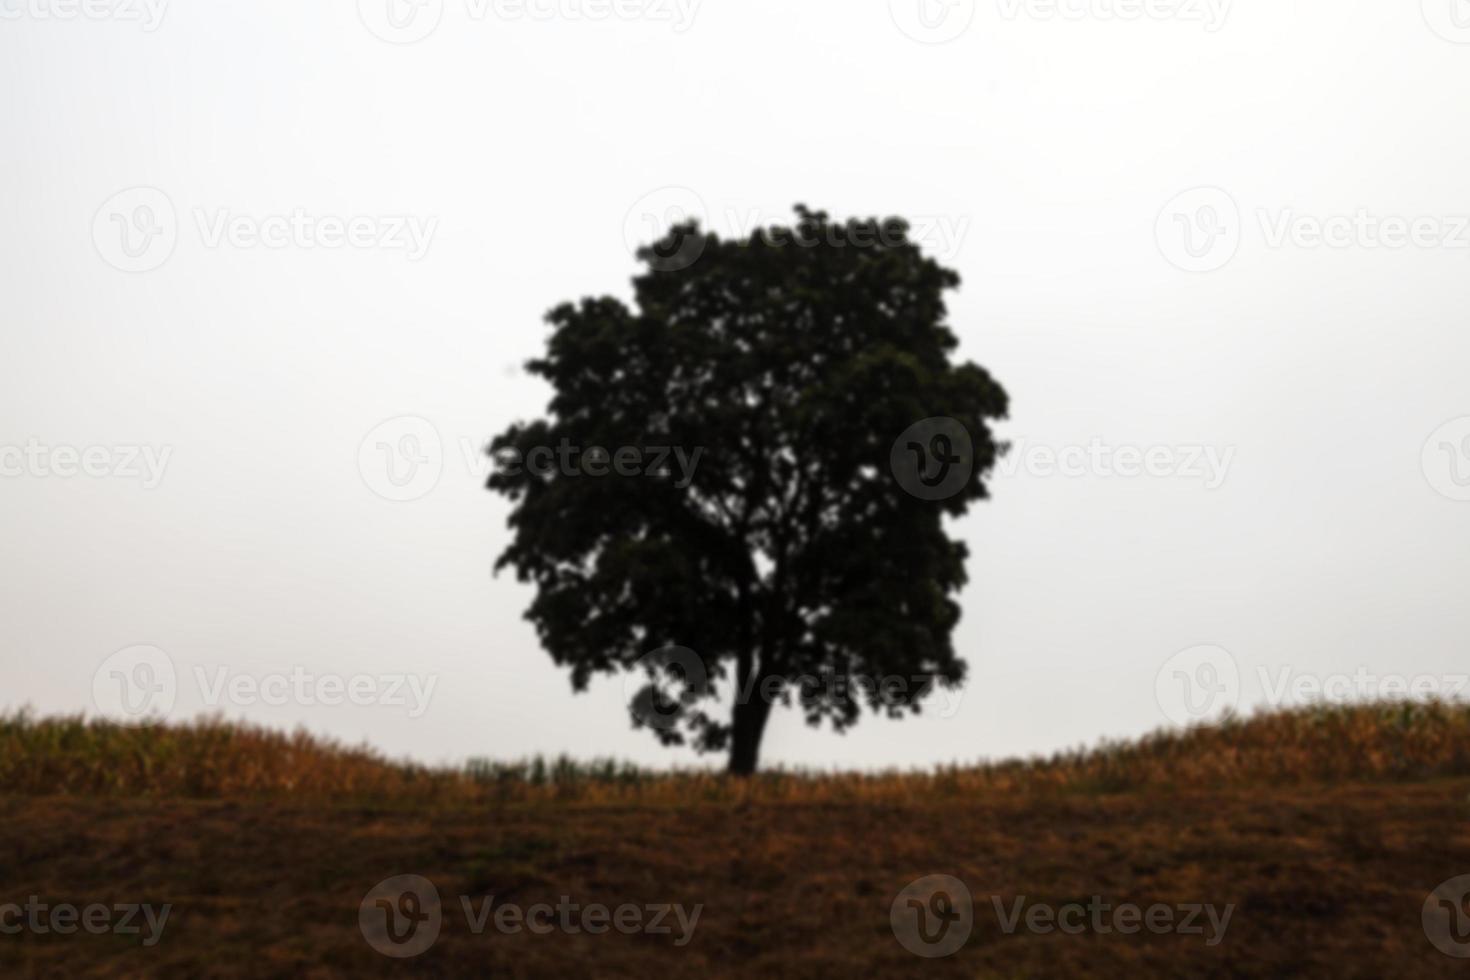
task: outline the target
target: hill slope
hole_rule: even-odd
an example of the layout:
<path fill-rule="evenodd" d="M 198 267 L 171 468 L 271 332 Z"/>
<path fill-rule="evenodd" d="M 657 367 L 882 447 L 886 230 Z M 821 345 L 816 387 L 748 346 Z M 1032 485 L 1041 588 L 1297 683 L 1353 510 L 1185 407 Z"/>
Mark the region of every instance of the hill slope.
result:
<path fill-rule="evenodd" d="M 740 783 L 709 775 L 653 775 L 615 767 L 477 766 L 467 773 L 414 769 L 310 739 L 215 724 L 146 729 L 11 717 L 0 722 L 0 814 L 8 839 L 0 865 L 0 926 L 21 921 L 3 906 L 38 904 L 171 907 L 162 928 L 106 931 L 58 934 L 45 913 L 0 939 L 0 969 L 10 975 L 378 975 L 413 967 L 435 975 L 644 976 L 653 973 L 798 977 L 823 972 L 973 976 L 1261 976 L 1449 976 L 1467 965 L 1435 949 L 1422 914 L 1439 883 L 1470 871 L 1470 712 L 1461 706 L 1369 707 L 1280 714 L 1047 760 L 919 775 L 808 777 L 779 773 Z M 920 890 L 914 907 L 900 893 L 915 880 L 940 873 L 961 880 L 972 898 Z M 437 937 L 428 937 L 429 896 L 378 883 L 400 875 L 420 875 L 438 892 Z M 962 939 L 951 956 L 925 960 L 904 946 L 937 926 L 947 942 Z M 425 936 L 434 940 L 408 964 L 374 949 L 405 952 Z M 1118 914 L 1153 907 L 1157 929 Z M 384 929 L 414 938 L 384 945 Z M 942 923 L 967 908 L 972 921 Z"/>

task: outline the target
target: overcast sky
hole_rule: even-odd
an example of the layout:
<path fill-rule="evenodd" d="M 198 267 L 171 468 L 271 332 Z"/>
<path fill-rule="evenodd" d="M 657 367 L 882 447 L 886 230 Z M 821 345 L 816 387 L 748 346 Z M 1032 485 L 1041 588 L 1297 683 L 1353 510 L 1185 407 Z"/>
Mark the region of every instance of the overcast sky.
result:
<path fill-rule="evenodd" d="M 1470 12 L 1460 0 L 1148 0 L 820 0 L 676 0 L 162 5 L 156 0 L 0 0 L 0 555 L 0 706 L 116 714 L 144 703 L 177 719 L 205 710 L 332 735 L 431 762 L 563 752 L 664 764 L 695 760 L 629 728 L 622 682 L 609 678 L 577 697 L 520 616 L 532 592 L 490 567 L 506 541 L 507 502 L 485 491 L 480 445 L 510 422 L 542 413 L 550 391 L 516 367 L 541 349 L 547 308 L 589 294 L 629 295 L 633 245 L 684 212 L 729 235 L 790 215 L 791 204 L 911 218 L 926 248 L 964 278 L 949 307 L 963 356 L 988 367 L 1012 394 L 1011 452 L 986 501 L 953 528 L 973 549 L 956 644 L 972 668 L 964 694 L 919 721 L 865 721 L 843 738 L 778 713 L 766 737 L 764 761 L 815 766 L 903 766 L 1049 751 L 1264 703 L 1296 703 L 1321 684 L 1336 696 L 1368 696 L 1396 681 L 1451 694 L 1470 669 L 1470 334 L 1467 330 Z M 353 686 L 360 704 L 337 704 L 326 677 Z"/>

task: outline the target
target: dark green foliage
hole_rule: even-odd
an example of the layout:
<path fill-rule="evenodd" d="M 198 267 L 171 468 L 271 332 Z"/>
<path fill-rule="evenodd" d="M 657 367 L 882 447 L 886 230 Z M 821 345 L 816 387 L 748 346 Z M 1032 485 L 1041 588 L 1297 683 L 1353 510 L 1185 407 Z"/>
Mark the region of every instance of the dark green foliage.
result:
<path fill-rule="evenodd" d="M 1007 395 L 982 367 L 950 360 L 957 341 L 945 324 L 944 291 L 958 286 L 958 275 L 922 255 L 900 220 L 831 222 L 824 213 L 798 208 L 794 227 L 761 229 L 746 241 L 725 240 L 686 224 L 638 254 L 650 269 L 635 279 L 635 308 L 606 297 L 556 307 L 546 356 L 526 366 L 554 387 L 548 418 L 508 428 L 489 447 L 493 457 L 522 459 L 535 447 L 619 448 L 679 447 L 689 460 L 700 449 L 690 482 L 671 456 L 668 475 L 596 476 L 497 465 L 488 486 L 514 500 L 512 543 L 498 561 L 538 588 L 527 615 L 557 663 L 569 666 L 575 689 L 583 689 L 595 672 L 634 669 L 648 653 L 671 644 L 696 650 L 705 674 L 671 697 L 666 672 L 643 662 L 655 681 L 643 704 L 675 711 L 674 723 L 652 726 L 666 744 L 691 740 L 700 751 L 731 749 L 731 769 L 752 771 L 771 701 L 761 691 L 796 701 L 814 725 L 826 718 L 839 731 L 856 720 L 863 704 L 893 716 L 915 710 L 932 684 L 957 685 L 966 672 L 950 641 L 960 611 L 953 597 L 965 582 L 965 545 L 947 536 L 942 521 L 987 494 L 983 480 L 999 453 L 986 422 L 1006 414 Z M 953 418 L 970 433 L 970 481 L 947 499 L 927 502 L 904 491 L 889 468 L 895 439 L 916 422 L 934 417 Z M 715 718 L 710 698 L 728 694 L 739 691 L 731 719 Z M 651 717 L 634 706 L 635 725 Z"/>

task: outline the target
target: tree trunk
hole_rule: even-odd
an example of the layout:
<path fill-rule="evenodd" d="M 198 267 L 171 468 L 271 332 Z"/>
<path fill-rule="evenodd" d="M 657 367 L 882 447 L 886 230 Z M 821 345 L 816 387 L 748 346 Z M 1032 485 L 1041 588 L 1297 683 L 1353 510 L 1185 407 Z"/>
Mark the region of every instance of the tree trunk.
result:
<path fill-rule="evenodd" d="M 745 693 L 737 692 L 737 702 L 734 708 L 732 739 L 728 770 L 731 775 L 746 777 L 752 775 L 757 769 L 760 745 L 772 705 L 762 696 L 759 683 Z"/>

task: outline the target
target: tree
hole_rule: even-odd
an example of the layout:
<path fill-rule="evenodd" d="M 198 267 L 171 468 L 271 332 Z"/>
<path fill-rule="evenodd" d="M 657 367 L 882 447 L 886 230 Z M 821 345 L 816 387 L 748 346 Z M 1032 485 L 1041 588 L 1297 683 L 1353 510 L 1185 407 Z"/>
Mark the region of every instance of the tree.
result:
<path fill-rule="evenodd" d="M 580 692 L 597 672 L 644 671 L 649 682 L 632 700 L 634 725 L 651 727 L 662 742 L 728 753 L 731 773 L 752 773 L 773 702 L 798 705 L 809 723 L 844 731 L 867 706 L 892 718 L 918 711 L 933 685 L 959 686 L 967 667 L 951 646 L 967 549 L 945 533 L 944 521 L 987 495 L 984 479 L 1000 452 L 986 421 L 1006 416 L 1007 395 L 982 367 L 950 360 L 957 342 L 947 325 L 943 293 L 959 285 L 958 275 L 922 255 L 901 219 L 835 221 L 799 206 L 792 227 L 763 227 L 744 240 L 725 240 L 686 221 L 637 254 L 649 268 L 634 279 L 635 306 L 606 297 L 553 308 L 547 354 L 525 366 L 554 387 L 548 418 L 511 427 L 492 441 L 490 488 L 512 499 L 512 542 L 498 560 L 537 588 L 526 617 Z M 727 719 L 711 713 L 720 697 L 733 702 Z"/>

